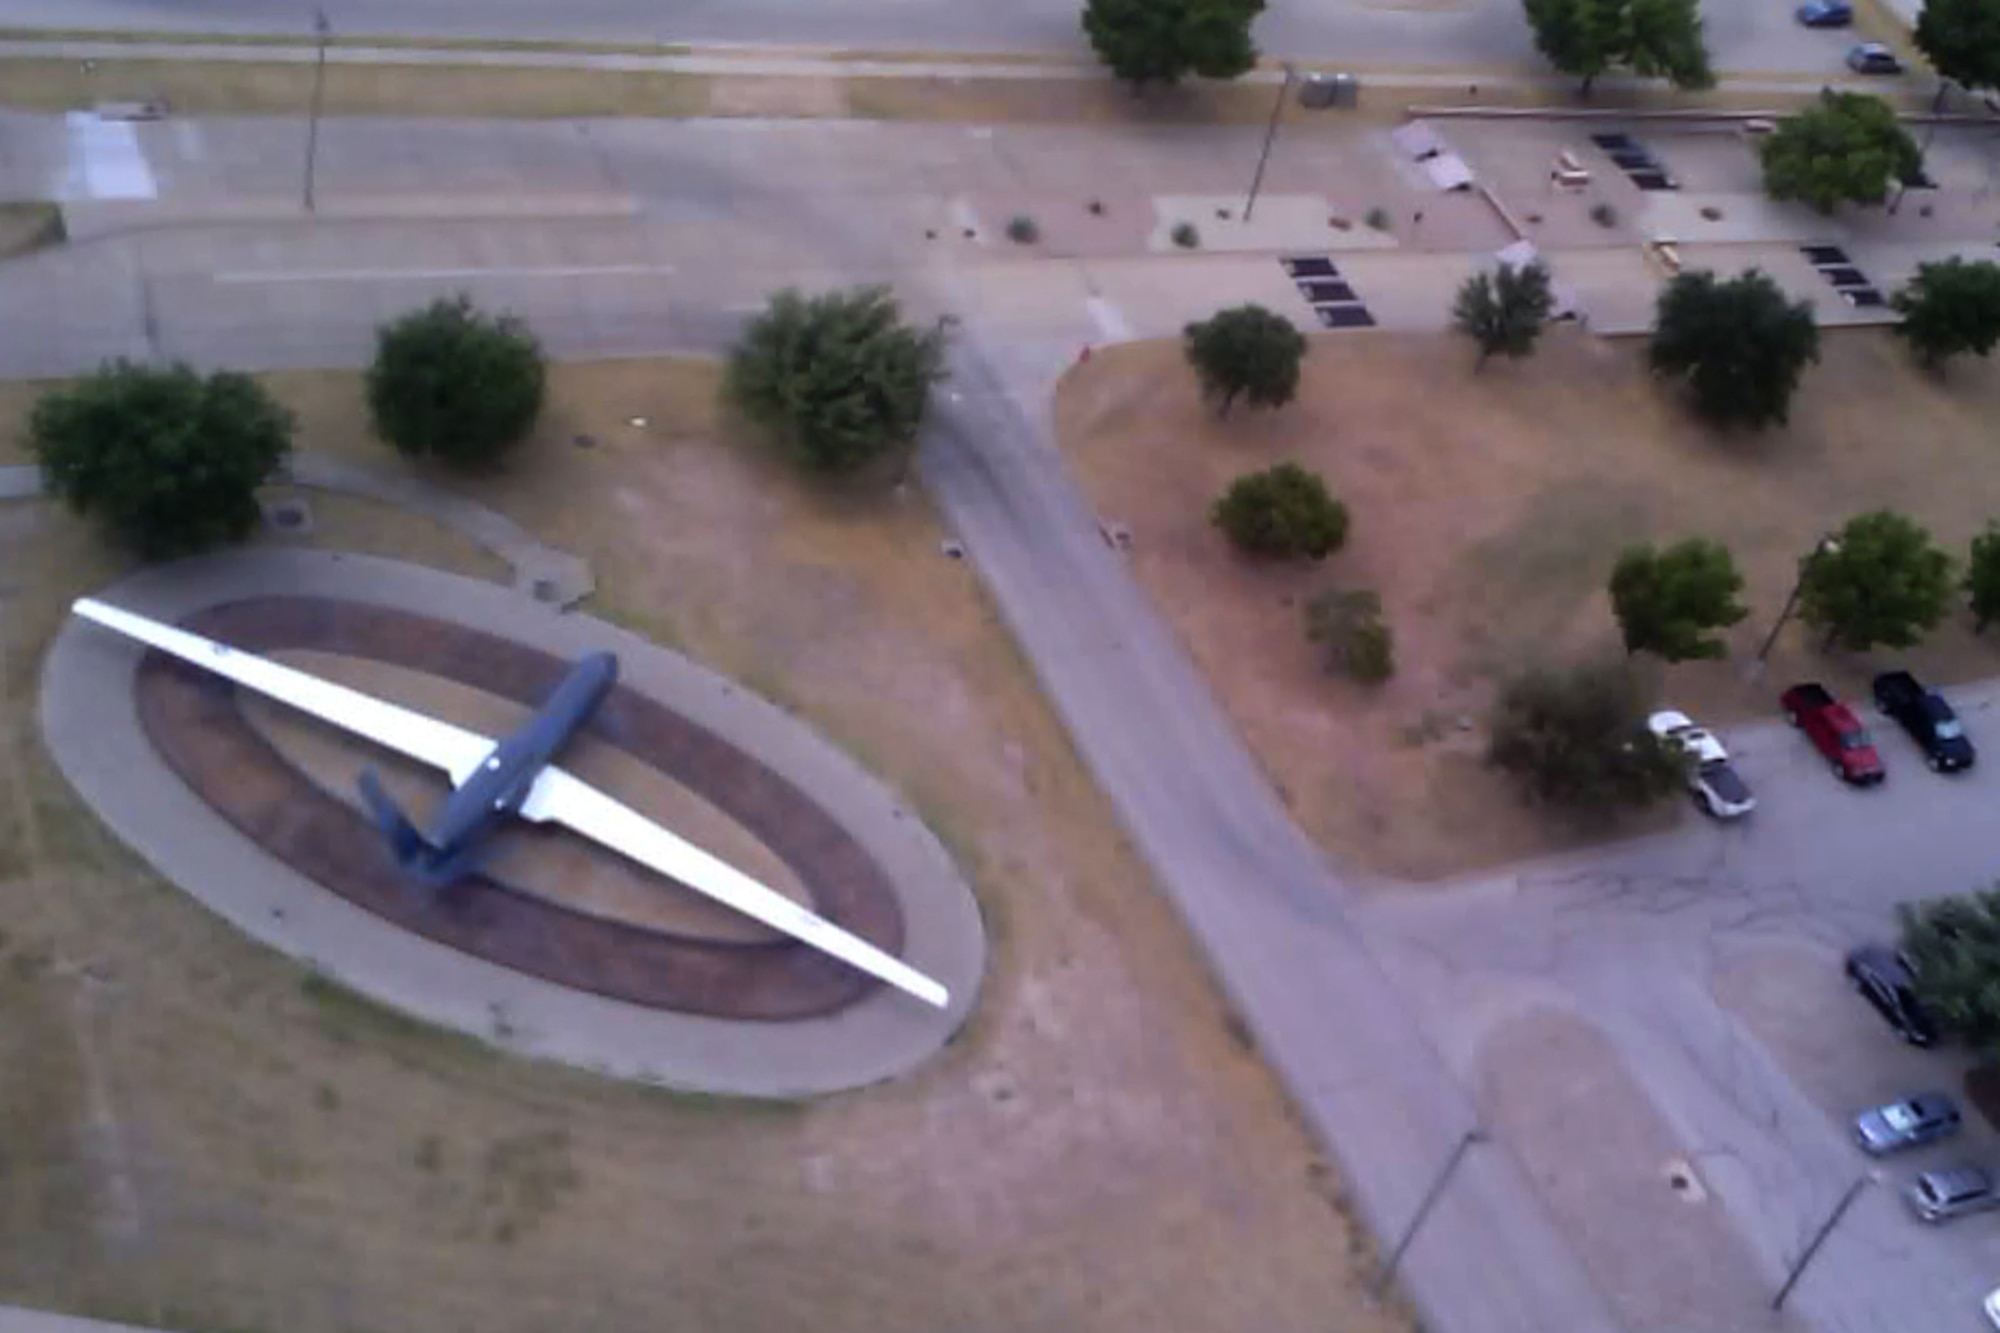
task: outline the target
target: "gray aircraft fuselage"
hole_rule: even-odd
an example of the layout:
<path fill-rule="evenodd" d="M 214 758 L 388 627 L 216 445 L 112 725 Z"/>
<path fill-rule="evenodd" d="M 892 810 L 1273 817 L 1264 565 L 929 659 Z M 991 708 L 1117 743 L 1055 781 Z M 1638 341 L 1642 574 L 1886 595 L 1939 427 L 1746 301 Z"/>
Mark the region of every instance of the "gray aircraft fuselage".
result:
<path fill-rule="evenodd" d="M 610 653 L 595 653 L 579 660 L 530 719 L 498 745 L 450 796 L 428 830 L 419 832 L 389 800 L 372 774 L 362 776 L 363 791 L 404 870 L 430 885 L 445 885 L 472 869 L 485 838 L 517 814 L 543 768 L 553 761 L 575 732 L 588 722 L 617 679 L 617 659 Z"/>

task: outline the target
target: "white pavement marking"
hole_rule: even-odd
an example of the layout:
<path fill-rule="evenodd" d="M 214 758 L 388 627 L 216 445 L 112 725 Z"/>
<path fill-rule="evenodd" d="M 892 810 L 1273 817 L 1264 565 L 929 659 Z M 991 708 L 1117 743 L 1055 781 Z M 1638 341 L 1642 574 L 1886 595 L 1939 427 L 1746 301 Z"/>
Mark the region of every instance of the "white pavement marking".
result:
<path fill-rule="evenodd" d="M 254 270 L 218 272 L 211 277 L 218 284 L 472 279 L 477 278 L 567 278 L 597 276 L 667 276 L 676 272 L 675 265 L 627 265 L 508 267 L 479 267 L 412 269 L 288 270 Z"/>
<path fill-rule="evenodd" d="M 1121 342 L 1131 340 L 1134 336 L 1131 326 L 1117 305 L 1101 296 L 1086 297 L 1086 309 L 1104 340 L 1108 342 Z"/>
<path fill-rule="evenodd" d="M 156 182 L 137 139 L 133 124 L 102 120 L 93 113 L 71 112 L 64 117 L 68 132 L 69 165 L 67 197 L 97 199 L 155 199 L 158 194 Z"/>

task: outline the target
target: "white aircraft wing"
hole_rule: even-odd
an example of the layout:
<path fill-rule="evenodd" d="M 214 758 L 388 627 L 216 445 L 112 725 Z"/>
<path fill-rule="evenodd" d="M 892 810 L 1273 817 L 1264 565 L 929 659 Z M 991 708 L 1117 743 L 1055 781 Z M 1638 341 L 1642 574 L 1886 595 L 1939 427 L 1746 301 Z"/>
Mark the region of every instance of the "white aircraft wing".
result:
<path fill-rule="evenodd" d="M 455 785 L 460 785 L 496 745 L 493 739 L 247 652 L 92 599 L 78 599 L 71 608 L 77 614 L 397 752 L 446 771 Z"/>
<path fill-rule="evenodd" d="M 520 812 L 527 819 L 557 823 L 842 961 L 937 1008 L 945 1007 L 949 993 L 941 984 L 681 838 L 561 768 L 551 765 L 540 772 Z"/>

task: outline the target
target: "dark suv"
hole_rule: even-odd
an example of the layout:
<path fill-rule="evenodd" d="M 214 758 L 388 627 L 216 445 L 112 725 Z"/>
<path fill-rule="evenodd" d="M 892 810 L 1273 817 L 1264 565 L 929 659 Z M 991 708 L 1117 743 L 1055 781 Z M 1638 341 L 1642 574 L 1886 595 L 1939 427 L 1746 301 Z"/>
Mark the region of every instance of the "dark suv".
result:
<path fill-rule="evenodd" d="M 1930 767 L 1937 772 L 1955 772 L 1973 767 L 1975 750 L 1955 712 L 1937 691 L 1928 689 L 1908 671 L 1898 670 L 1877 675 L 1873 683 L 1873 695 L 1880 711 L 1898 723 L 1923 751 Z"/>
<path fill-rule="evenodd" d="M 1915 996 L 1913 979 L 1907 962 L 1899 954 L 1879 945 L 1866 945 L 1855 949 L 1846 956 L 1845 970 L 1852 983 L 1906 1042 L 1919 1047 L 1930 1047 L 1937 1039 L 1937 1027 Z"/>

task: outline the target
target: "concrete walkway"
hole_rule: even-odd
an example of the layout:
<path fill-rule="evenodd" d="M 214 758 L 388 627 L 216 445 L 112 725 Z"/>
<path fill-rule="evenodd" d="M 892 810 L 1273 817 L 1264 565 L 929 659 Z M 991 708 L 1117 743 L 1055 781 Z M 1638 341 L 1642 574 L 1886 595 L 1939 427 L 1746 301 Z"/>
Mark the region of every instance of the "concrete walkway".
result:
<path fill-rule="evenodd" d="M 787 1023 L 734 1022 L 637 1007 L 552 984 L 420 938 L 328 892 L 249 841 L 174 775 L 143 734 L 132 683 L 143 649 L 73 617 L 57 636 L 44 663 L 39 719 L 48 750 L 71 784 L 115 833 L 154 868 L 248 935 L 378 1001 L 520 1055 L 680 1090 L 755 1097 L 796 1098 L 861 1087 L 906 1073 L 937 1053 L 965 1020 L 978 998 L 986 960 L 984 924 L 968 883 L 927 827 L 881 781 L 797 719 L 690 660 L 595 619 L 552 611 L 497 586 L 396 561 L 319 551 L 232 552 L 148 569 L 98 593 L 107 600 L 168 621 L 238 597 L 294 594 L 362 601 L 506 635 L 571 659 L 599 649 L 618 653 L 623 682 L 724 738 L 806 792 L 855 839 L 895 885 L 904 911 L 904 958 L 948 987 L 951 1007 L 938 1012 L 884 986 L 829 1016 Z"/>
<path fill-rule="evenodd" d="M 406 472 L 366 466 L 319 453 L 297 452 L 290 457 L 281 481 L 378 501 L 430 519 L 457 532 L 510 566 L 513 587 L 556 609 L 565 609 L 588 597 L 596 586 L 588 562 L 577 556 L 551 548 L 498 512 Z M 0 467 L 0 500 L 35 498 L 43 493 L 40 469 L 32 465 Z"/>

